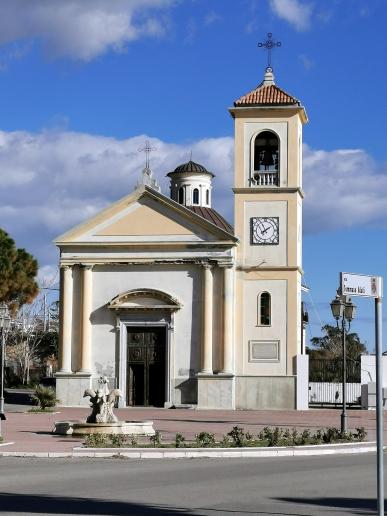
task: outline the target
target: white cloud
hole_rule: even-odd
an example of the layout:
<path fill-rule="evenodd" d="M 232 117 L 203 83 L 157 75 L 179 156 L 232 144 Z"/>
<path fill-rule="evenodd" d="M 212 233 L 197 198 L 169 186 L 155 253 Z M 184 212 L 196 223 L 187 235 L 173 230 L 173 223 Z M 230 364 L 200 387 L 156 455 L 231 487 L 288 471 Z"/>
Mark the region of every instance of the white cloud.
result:
<path fill-rule="evenodd" d="M 137 150 L 144 146 L 145 135 L 122 140 L 101 136 L 54 130 L 34 134 L 26 132 L 0 132 L 0 225 L 16 239 L 18 245 L 24 247 L 37 256 L 41 265 L 54 267 L 57 261 L 57 251 L 51 240 L 60 234 L 131 191 L 140 177 L 145 155 Z M 304 215 L 304 230 L 308 233 L 371 225 L 387 225 L 387 171 L 379 170 L 369 155 L 364 150 L 315 150 L 304 145 L 304 188 L 306 193 Z M 191 150 L 193 160 L 202 164 L 215 173 L 214 186 L 214 207 L 232 223 L 233 209 L 233 138 L 226 137 L 200 140 L 179 145 L 164 142 L 150 137 L 151 145 L 157 149 L 151 156 L 151 165 L 165 194 L 169 195 L 167 173 L 189 159 Z M 51 269 L 45 269 L 45 278 Z"/>
<path fill-rule="evenodd" d="M 298 57 L 302 64 L 305 70 L 309 71 L 310 70 L 315 66 L 315 62 L 305 54 L 300 54 Z"/>
<path fill-rule="evenodd" d="M 160 10 L 170 7 L 176 0 L 34 0 L 30 1 L 20 0 L 2 0 L 0 4 L 0 44 L 5 44 L 20 40 L 40 40 L 47 55 L 52 58 L 65 57 L 88 61 L 110 50 L 117 51 L 123 51 L 128 43 L 144 36 L 158 37 L 164 34 L 167 22 L 160 14 Z"/>
<path fill-rule="evenodd" d="M 207 26 L 209 26 L 222 20 L 222 16 L 218 14 L 218 13 L 214 11 L 209 11 L 211 12 L 208 12 L 204 19 L 204 24 Z"/>
<path fill-rule="evenodd" d="M 306 232 L 314 232 L 325 231 L 372 225 L 387 227 L 387 204 L 385 200 L 387 196 L 387 169 L 378 169 L 371 157 L 362 149 L 346 149 L 330 151 L 314 150 L 304 144 L 304 180 L 306 195 L 304 217 L 304 228 Z"/>
<path fill-rule="evenodd" d="M 310 28 L 313 8 L 311 4 L 303 3 L 298 0 L 270 0 L 269 4 L 273 12 L 279 17 L 292 25 L 296 30 L 301 31 L 306 30 Z"/>
<path fill-rule="evenodd" d="M 57 256 L 55 248 L 51 243 L 52 239 L 79 222 L 89 217 L 110 203 L 132 191 L 141 174 L 144 163 L 144 154 L 137 150 L 142 147 L 147 136 L 140 136 L 124 140 L 65 131 L 52 130 L 34 134 L 26 132 L 0 132 L 0 225 L 15 238 L 19 246 L 25 247 L 36 255 L 42 265 L 54 264 Z M 223 212 L 230 219 L 232 215 L 232 200 L 228 192 L 231 184 L 233 157 L 233 142 L 231 138 L 206 139 L 181 145 L 168 144 L 152 137 L 151 143 L 157 150 L 151 155 L 151 164 L 164 191 L 168 195 L 168 181 L 165 175 L 179 164 L 188 160 L 192 149 L 193 159 L 204 164 L 217 175 L 215 182 L 218 201 L 229 200 L 223 203 Z"/>

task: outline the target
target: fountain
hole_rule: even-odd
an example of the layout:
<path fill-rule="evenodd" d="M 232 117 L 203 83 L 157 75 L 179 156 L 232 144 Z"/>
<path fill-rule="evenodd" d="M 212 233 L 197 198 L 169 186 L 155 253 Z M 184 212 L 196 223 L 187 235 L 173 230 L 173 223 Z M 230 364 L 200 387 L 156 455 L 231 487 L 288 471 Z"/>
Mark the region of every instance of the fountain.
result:
<path fill-rule="evenodd" d="M 61 421 L 55 422 L 53 433 L 63 435 L 83 435 L 99 433 L 100 434 L 113 434 L 140 435 L 149 436 L 155 433 L 152 421 L 143 421 L 137 422 L 119 421 L 113 412 L 114 406 L 118 398 L 122 397 L 122 392 L 118 389 L 114 389 L 110 391 L 108 385 L 108 380 L 105 376 L 101 376 L 98 381 L 98 390 L 86 389 L 83 397 L 89 397 L 92 411 L 85 421 L 80 420 L 72 421 Z"/>

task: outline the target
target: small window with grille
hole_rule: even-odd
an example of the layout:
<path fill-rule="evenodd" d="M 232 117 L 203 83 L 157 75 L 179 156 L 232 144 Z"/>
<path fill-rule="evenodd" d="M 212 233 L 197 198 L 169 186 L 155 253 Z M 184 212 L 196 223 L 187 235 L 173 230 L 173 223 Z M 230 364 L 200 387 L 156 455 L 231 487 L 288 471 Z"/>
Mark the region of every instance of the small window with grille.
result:
<path fill-rule="evenodd" d="M 258 297 L 258 326 L 271 326 L 271 297 L 270 293 L 266 292 L 262 292 Z"/>

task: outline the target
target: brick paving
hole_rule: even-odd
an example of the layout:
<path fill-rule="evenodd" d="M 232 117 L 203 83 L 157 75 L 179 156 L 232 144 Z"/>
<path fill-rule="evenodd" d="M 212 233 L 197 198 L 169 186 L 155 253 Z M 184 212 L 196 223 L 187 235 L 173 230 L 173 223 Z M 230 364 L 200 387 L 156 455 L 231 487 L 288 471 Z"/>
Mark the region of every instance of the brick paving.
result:
<path fill-rule="evenodd" d="M 162 433 L 164 440 L 173 439 L 177 432 L 181 432 L 188 439 L 193 439 L 196 433 L 203 431 L 214 433 L 219 439 L 235 425 L 240 426 L 254 434 L 258 433 L 264 426 L 271 426 L 294 427 L 298 429 L 309 428 L 314 429 L 331 426 L 340 427 L 340 409 L 311 409 L 307 411 L 236 411 L 179 409 L 127 408 L 115 410 L 119 419 L 129 421 L 150 420 L 154 422 L 154 428 Z M 66 420 L 84 420 L 91 411 L 87 408 L 59 408 L 57 413 L 45 414 L 22 412 L 15 412 L 11 405 L 8 412 L 6 407 L 7 420 L 2 422 L 2 433 L 6 442 L 14 442 L 14 444 L 0 447 L 0 451 L 23 451 L 34 452 L 43 451 L 56 452 L 71 451 L 73 447 L 81 444 L 84 439 L 61 436 L 50 434 L 55 421 Z M 375 440 L 375 411 L 349 410 L 349 428 L 353 429 L 362 426 L 367 430 L 369 440 Z M 385 418 L 386 438 L 387 436 L 387 413 Z"/>

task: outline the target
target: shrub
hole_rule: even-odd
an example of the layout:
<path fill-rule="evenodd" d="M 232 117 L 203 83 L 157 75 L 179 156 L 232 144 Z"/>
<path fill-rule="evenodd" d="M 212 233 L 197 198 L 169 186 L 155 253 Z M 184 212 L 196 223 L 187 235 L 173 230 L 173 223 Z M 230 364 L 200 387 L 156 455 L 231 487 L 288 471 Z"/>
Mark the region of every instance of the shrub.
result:
<path fill-rule="evenodd" d="M 150 441 L 154 448 L 155 447 L 161 447 L 162 438 L 161 433 L 160 431 L 156 430 L 154 435 L 150 436 Z"/>
<path fill-rule="evenodd" d="M 56 398 L 56 394 L 55 390 L 51 387 L 46 387 L 42 385 L 38 385 L 36 388 L 35 393 L 31 396 L 31 400 L 43 410 L 49 407 L 54 407 L 60 400 Z"/>
<path fill-rule="evenodd" d="M 126 442 L 126 435 L 120 434 L 111 434 L 109 435 L 110 439 L 110 443 L 112 447 L 121 447 L 125 446 Z"/>
<path fill-rule="evenodd" d="M 232 439 L 232 443 L 234 447 L 243 447 L 245 443 L 245 435 L 242 427 L 234 426 L 231 431 L 226 434 Z"/>
<path fill-rule="evenodd" d="M 225 434 L 220 442 L 220 446 L 226 448 L 232 446 L 231 440 L 228 434 Z"/>
<path fill-rule="evenodd" d="M 367 436 L 367 432 L 365 431 L 364 427 L 358 427 L 360 428 L 356 428 L 356 432 L 355 437 L 357 440 L 361 442 L 365 440 Z"/>
<path fill-rule="evenodd" d="M 90 434 L 85 436 L 85 445 L 88 447 L 96 448 L 100 448 L 109 447 L 109 435 L 107 434 L 101 434 L 95 433 L 97 434 Z"/>
<path fill-rule="evenodd" d="M 311 437 L 311 433 L 309 429 L 304 429 L 302 433 L 301 434 L 301 438 L 300 440 L 302 445 L 304 445 L 310 443 Z"/>
<path fill-rule="evenodd" d="M 211 447 L 215 445 L 215 439 L 214 434 L 213 434 L 206 432 L 199 432 L 201 433 L 195 435 L 195 441 L 197 446 L 200 447 Z"/>
<path fill-rule="evenodd" d="M 334 427 L 329 427 L 324 431 L 322 436 L 323 440 L 323 442 L 327 443 L 331 443 L 339 440 L 341 436 L 341 433 L 339 429 Z"/>
<path fill-rule="evenodd" d="M 127 438 L 131 447 L 136 447 L 138 444 L 138 440 L 136 435 L 129 434 Z"/>
<path fill-rule="evenodd" d="M 185 437 L 180 433 L 176 433 L 175 440 L 175 447 L 178 448 L 184 447 Z"/>
<path fill-rule="evenodd" d="M 267 440 L 268 442 L 268 446 L 270 447 L 279 445 L 281 440 L 283 436 L 283 430 L 278 427 L 274 427 L 276 428 L 272 429 L 269 427 L 265 427 L 260 434 L 259 438 L 263 440 Z"/>
<path fill-rule="evenodd" d="M 299 440 L 298 432 L 296 428 L 293 428 L 291 433 L 291 437 L 293 445 L 297 445 Z"/>

